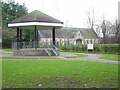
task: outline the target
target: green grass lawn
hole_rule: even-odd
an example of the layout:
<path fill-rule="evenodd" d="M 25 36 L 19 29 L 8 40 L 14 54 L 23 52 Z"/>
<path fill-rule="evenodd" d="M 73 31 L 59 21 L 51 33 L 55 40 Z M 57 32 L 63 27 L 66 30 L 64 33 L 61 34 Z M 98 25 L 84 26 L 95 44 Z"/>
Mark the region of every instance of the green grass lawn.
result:
<path fill-rule="evenodd" d="M 12 54 L 14 53 L 10 53 L 5 52 L 3 53 L 1 54 Z"/>
<path fill-rule="evenodd" d="M 75 52 L 60 52 L 60 54 L 67 54 L 71 53 L 71 54 Z"/>
<path fill-rule="evenodd" d="M 110 54 L 99 54 L 103 56 L 99 58 L 102 59 L 117 61 L 120 61 L 120 59 L 117 57 L 120 57 L 120 55 Z"/>
<path fill-rule="evenodd" d="M 2 59 L 61 59 L 57 57 L 50 57 L 38 58 L 26 58 L 14 57 L 2 57 Z"/>
<path fill-rule="evenodd" d="M 61 59 L 57 57 L 45 57 L 43 58 L 39 58 L 42 59 Z"/>
<path fill-rule="evenodd" d="M 14 53 L 12 53 L 2 52 L 2 55 L 9 54 L 9 55 L 12 54 Z"/>
<path fill-rule="evenodd" d="M 4 51 L 9 52 L 13 52 L 13 49 L 9 48 L 7 49 L 3 49 Z"/>
<path fill-rule="evenodd" d="M 49 61 L 12 61 L 6 60 L 8 61 L 2 61 L 2 66 L 3 64 L 2 70 L 2 74 L 3 88 L 93 88 L 116 88 L 118 87 L 118 66 L 117 64 L 105 63 L 98 62 L 82 61 L 77 61 L 69 60 Z"/>
<path fill-rule="evenodd" d="M 73 54 L 77 56 L 68 56 L 64 58 L 76 58 L 85 57 L 89 55 L 79 54 Z"/>

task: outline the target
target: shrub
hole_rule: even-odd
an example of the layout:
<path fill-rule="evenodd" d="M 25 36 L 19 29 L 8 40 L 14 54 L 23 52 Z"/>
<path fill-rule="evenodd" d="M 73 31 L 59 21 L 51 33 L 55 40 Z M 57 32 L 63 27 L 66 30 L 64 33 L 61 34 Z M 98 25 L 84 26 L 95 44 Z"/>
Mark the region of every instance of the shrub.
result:
<path fill-rule="evenodd" d="M 95 47 L 94 48 L 93 52 L 98 53 L 118 53 L 119 48 L 118 44 L 97 44 L 93 46 Z M 66 51 L 67 53 L 67 51 L 80 52 L 88 52 L 87 47 L 87 45 L 62 45 L 64 46 L 60 46 L 60 48 L 62 51 Z"/>

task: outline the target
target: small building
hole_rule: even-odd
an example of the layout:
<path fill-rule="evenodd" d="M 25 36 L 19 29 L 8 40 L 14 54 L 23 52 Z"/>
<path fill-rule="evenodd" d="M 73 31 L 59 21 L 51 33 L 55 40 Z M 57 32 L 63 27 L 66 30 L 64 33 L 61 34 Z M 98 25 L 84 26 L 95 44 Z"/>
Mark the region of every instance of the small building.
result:
<path fill-rule="evenodd" d="M 23 16 L 14 20 L 15 21 L 11 21 L 8 25 L 9 28 L 15 28 L 16 30 L 17 38 L 16 42 L 12 43 L 14 44 L 12 45 L 14 50 L 13 51 L 13 55 L 20 55 L 25 56 L 23 55 L 30 56 L 58 56 L 59 54 L 59 49 L 57 48 L 56 41 L 56 36 L 55 32 L 56 32 L 58 28 L 59 31 L 61 27 L 62 29 L 63 24 L 64 23 L 48 15 L 41 12 L 41 11 L 36 10 Z M 52 36 L 51 39 L 52 37 L 52 42 L 48 44 L 46 44 L 46 42 L 39 43 L 38 38 L 38 29 L 39 31 L 42 30 L 46 30 L 45 32 L 47 32 L 47 30 L 52 30 L 51 31 Z M 23 32 L 22 31 L 25 30 L 34 30 L 34 42 L 23 42 L 22 36 Z"/>
<path fill-rule="evenodd" d="M 64 27 L 60 30 L 56 30 L 56 41 L 59 42 L 59 45 L 71 45 L 75 44 L 73 45 L 86 44 L 95 44 L 99 43 L 99 40 L 97 35 L 95 31 L 87 28 L 78 28 L 68 27 Z M 52 35 L 51 30 L 46 30 L 48 31 L 42 30 L 37 31 L 39 32 L 39 41 L 42 42 L 52 42 Z"/>

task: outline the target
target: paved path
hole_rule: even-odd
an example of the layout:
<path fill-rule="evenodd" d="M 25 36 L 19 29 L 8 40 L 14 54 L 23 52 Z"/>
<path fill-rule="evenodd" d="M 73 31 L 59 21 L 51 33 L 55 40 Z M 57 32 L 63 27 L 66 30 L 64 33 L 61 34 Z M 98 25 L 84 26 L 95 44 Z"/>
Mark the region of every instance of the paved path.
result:
<path fill-rule="evenodd" d="M 75 58 L 71 58 L 67 59 L 69 58 L 64 58 L 64 60 L 75 60 L 88 61 L 93 61 L 100 62 L 109 63 L 113 63 L 120 64 L 120 62 L 116 61 L 108 60 L 103 59 L 99 59 L 102 55 L 91 54 L 81 53 L 82 54 L 89 55 L 87 57 Z"/>
<path fill-rule="evenodd" d="M 80 53 L 78 54 L 82 54 L 89 55 L 87 57 L 73 58 L 65 58 L 67 55 L 67 57 L 70 56 L 77 56 L 71 53 L 67 54 L 68 53 L 62 54 L 59 56 L 47 56 L 50 57 L 56 57 L 60 59 L 39 59 L 41 58 L 45 58 L 47 57 L 39 56 L 14 56 L 11 54 L 4 54 L 7 53 L 12 53 L 10 52 L 3 52 L 5 53 L 1 56 L 4 57 L 13 57 L 26 58 L 36 58 L 34 59 L 30 59 L 35 61 L 38 60 L 74 60 L 87 61 L 101 62 L 106 63 L 111 63 L 120 64 L 120 60 L 118 63 L 118 61 L 114 61 L 110 60 L 98 59 L 102 56 L 100 55 L 92 54 Z M 5 60 L 31 60 L 29 59 L 2 59 Z"/>

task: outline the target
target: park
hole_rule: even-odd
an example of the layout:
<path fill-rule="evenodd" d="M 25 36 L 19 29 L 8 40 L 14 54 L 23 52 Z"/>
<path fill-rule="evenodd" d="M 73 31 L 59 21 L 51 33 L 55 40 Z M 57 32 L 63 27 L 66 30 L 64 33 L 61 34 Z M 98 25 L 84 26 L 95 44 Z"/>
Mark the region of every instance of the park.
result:
<path fill-rule="evenodd" d="M 110 25 L 110 23 L 104 23 L 108 21 L 103 20 L 101 30 L 103 30 L 103 37 L 99 37 L 97 33 L 94 30 L 93 26 L 90 28 L 84 28 L 64 27 L 64 22 L 58 20 L 49 15 L 46 14 L 38 10 L 35 10 L 29 13 L 24 5 L 16 4 L 13 2 L 5 3 L 7 2 L 1 2 L 4 6 L 2 12 L 3 16 L 2 21 L 3 26 L 2 39 L 2 50 L 0 50 L 1 59 L 2 63 L 0 63 L 2 67 L 0 67 L 2 71 L 0 84 L 3 89 L 8 88 L 66 88 L 119 88 L 119 68 L 120 60 L 119 39 L 120 35 L 119 30 L 120 32 L 120 25 L 118 21 L 115 25 Z M 116 29 L 112 31 L 111 29 Z M 110 29 L 111 31 L 108 33 Z"/>

